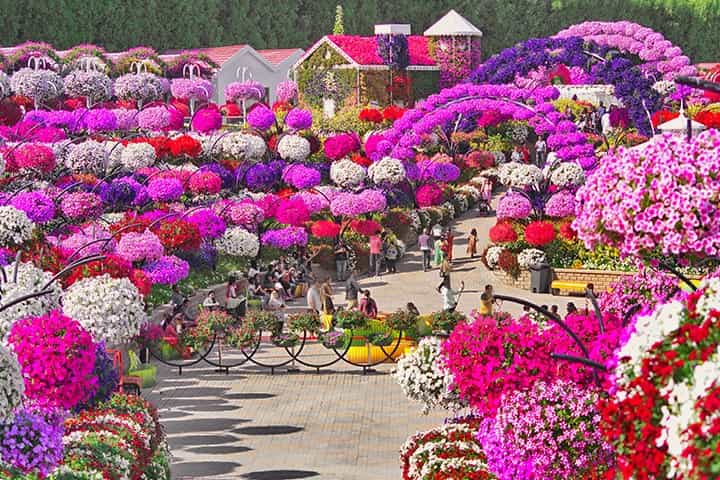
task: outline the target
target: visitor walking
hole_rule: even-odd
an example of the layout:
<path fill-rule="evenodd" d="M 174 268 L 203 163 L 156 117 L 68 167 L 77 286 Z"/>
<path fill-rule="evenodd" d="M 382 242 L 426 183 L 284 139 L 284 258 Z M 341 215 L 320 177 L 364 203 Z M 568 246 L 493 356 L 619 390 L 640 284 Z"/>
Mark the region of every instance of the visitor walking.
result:
<path fill-rule="evenodd" d="M 469 234 L 468 243 L 467 247 L 466 252 L 470 257 L 470 258 L 474 258 L 477 253 L 477 246 L 478 236 L 477 231 L 474 227 Z"/>
<path fill-rule="evenodd" d="M 371 298 L 369 289 L 363 292 L 363 297 L 360 301 L 359 308 L 360 311 L 370 318 L 376 318 L 378 312 L 377 305 L 374 299 Z"/>
<path fill-rule="evenodd" d="M 452 262 L 453 258 L 454 234 L 453 235 L 452 230 L 449 226 L 445 238 L 445 249 L 444 253 L 449 262 Z"/>
<path fill-rule="evenodd" d="M 418 236 L 418 242 L 421 252 L 423 256 L 423 271 L 426 272 L 431 268 L 430 264 L 431 260 L 431 238 L 429 234 L 431 232 L 427 228 Z"/>
<path fill-rule="evenodd" d="M 306 297 L 307 301 L 308 309 L 313 311 L 318 314 L 322 311 L 322 299 L 319 286 L 317 281 L 313 281 L 313 282 L 309 288 Z"/>
<path fill-rule="evenodd" d="M 397 273 L 396 266 L 397 261 L 399 257 L 399 250 L 396 243 L 392 240 L 389 240 L 386 244 L 384 250 L 384 255 L 387 267 L 387 273 Z"/>
<path fill-rule="evenodd" d="M 443 311 L 448 312 L 454 312 L 456 308 L 461 294 L 464 289 L 464 282 L 461 282 L 461 289 L 458 291 L 453 290 L 450 286 L 449 278 L 445 278 L 437 288 L 437 291 L 441 294 L 443 309 Z"/>
<path fill-rule="evenodd" d="M 346 278 L 348 257 L 347 248 L 342 240 L 340 240 L 335 244 L 334 254 L 334 258 L 336 266 L 337 282 L 343 282 Z"/>
<path fill-rule="evenodd" d="M 538 139 L 535 144 L 536 162 L 538 167 L 542 168 L 545 162 L 545 158 L 547 151 L 547 144 L 544 135 L 540 135 Z"/>
<path fill-rule="evenodd" d="M 381 276 L 382 250 L 382 240 L 376 232 L 375 234 L 371 235 L 369 241 L 369 253 L 370 251 L 368 276 L 374 275 L 375 276 Z"/>
<path fill-rule="evenodd" d="M 346 298 L 346 309 L 350 310 L 358 307 L 358 300 L 360 289 L 360 287 L 357 281 L 355 271 L 351 271 L 350 275 L 347 280 L 345 284 Z"/>
<path fill-rule="evenodd" d="M 442 279 L 446 279 L 449 281 L 452 268 L 451 264 L 448 258 L 446 257 L 445 257 L 442 262 L 439 271 L 440 276 Z"/>
<path fill-rule="evenodd" d="M 435 265 L 440 266 L 444 259 L 444 255 L 443 248 L 444 244 L 444 240 L 441 236 L 436 238 L 434 246 L 434 261 Z"/>
<path fill-rule="evenodd" d="M 328 277 L 321 287 L 322 312 L 327 315 L 333 314 L 335 310 L 334 305 L 332 298 L 333 294 L 333 290 L 330 282 L 330 278 Z"/>

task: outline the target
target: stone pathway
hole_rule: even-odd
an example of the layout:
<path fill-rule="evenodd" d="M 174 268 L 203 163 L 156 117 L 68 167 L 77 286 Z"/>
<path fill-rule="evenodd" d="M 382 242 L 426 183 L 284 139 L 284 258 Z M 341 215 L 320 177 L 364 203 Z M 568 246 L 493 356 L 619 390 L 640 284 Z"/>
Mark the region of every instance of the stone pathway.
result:
<path fill-rule="evenodd" d="M 249 367 L 231 370 L 228 376 L 204 364 L 183 370 L 182 377 L 176 371 L 161 367 L 158 372 L 159 384 L 145 395 L 159 407 L 174 458 L 172 469 L 174 479 L 223 479 L 284 480 L 308 478 L 334 480 L 391 480 L 400 478 L 398 451 L 405 439 L 413 433 L 443 423 L 443 412 L 422 416 L 418 407 L 407 399 L 389 374 L 392 365 L 380 365 L 375 373 L 365 375 L 357 368 L 338 364 L 318 374 L 313 370 L 301 367 L 301 373 L 287 373 L 282 369 L 272 376 L 267 370 Z M 487 231 L 496 220 L 469 214 L 455 222 L 453 285 L 456 289 L 462 280 L 467 285 L 458 308 L 466 313 L 479 305 L 479 292 L 485 284 L 494 284 L 496 292 L 530 299 L 539 304 L 558 304 L 563 312 L 567 298 L 537 295 L 500 285 L 479 259 L 465 259 L 466 240 L 470 229 L 477 228 L 479 235 L 479 251 L 483 250 L 487 240 Z M 361 287 L 370 289 L 381 311 L 393 311 L 411 301 L 423 312 L 437 311 L 442 305 L 435 288 L 439 282 L 438 270 L 422 273 L 422 255 L 414 249 L 400 262 L 397 274 L 360 279 Z M 332 358 L 320 347 L 315 347 L 313 362 Z M 269 349 L 261 355 L 280 361 L 284 358 L 278 349 Z M 336 290 L 336 305 L 344 304 L 344 289 L 338 286 Z M 519 305 L 505 305 L 501 309 L 516 314 L 521 311 Z M 304 308 L 301 302 L 295 302 L 293 309 Z"/>

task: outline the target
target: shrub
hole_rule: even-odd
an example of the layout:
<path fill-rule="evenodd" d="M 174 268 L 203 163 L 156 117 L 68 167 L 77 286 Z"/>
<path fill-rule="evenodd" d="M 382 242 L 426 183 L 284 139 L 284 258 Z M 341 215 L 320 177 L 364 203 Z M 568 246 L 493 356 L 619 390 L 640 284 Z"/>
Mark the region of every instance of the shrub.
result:
<path fill-rule="evenodd" d="M 526 241 L 531 245 L 537 247 L 541 247 L 551 242 L 555 239 L 555 231 L 554 226 L 551 222 L 535 221 L 527 225 L 524 236 Z"/>
<path fill-rule="evenodd" d="M 513 242 L 517 240 L 518 236 L 516 232 L 510 223 L 506 222 L 499 222 L 489 230 L 489 237 L 492 242 L 496 243 L 500 243 Z"/>

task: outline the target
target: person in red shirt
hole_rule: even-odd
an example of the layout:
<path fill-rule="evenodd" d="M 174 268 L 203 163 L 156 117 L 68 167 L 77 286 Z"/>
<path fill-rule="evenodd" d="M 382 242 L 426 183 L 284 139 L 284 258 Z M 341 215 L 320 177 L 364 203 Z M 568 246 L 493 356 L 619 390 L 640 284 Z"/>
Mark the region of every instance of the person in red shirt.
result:
<path fill-rule="evenodd" d="M 376 276 L 380 276 L 382 253 L 382 241 L 377 232 L 370 237 L 369 242 L 370 257 L 369 258 L 369 266 L 368 275 L 374 274 Z"/>
<path fill-rule="evenodd" d="M 454 235 L 449 227 L 446 234 L 445 241 L 443 247 L 445 255 L 448 261 L 452 262 Z"/>

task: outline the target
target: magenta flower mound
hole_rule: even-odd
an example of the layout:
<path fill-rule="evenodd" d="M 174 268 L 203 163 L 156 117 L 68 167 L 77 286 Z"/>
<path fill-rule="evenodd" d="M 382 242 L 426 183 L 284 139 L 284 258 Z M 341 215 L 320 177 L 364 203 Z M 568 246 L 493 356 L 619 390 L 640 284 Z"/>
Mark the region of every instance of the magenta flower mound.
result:
<path fill-rule="evenodd" d="M 27 474 L 39 474 L 41 478 L 45 477 L 62 461 L 64 452 L 63 446 L 64 420 L 61 415 L 55 412 L 33 408 L 20 408 L 15 411 L 13 420 L 5 424 L 0 424 L 0 459 L 6 464 Z"/>
<path fill-rule="evenodd" d="M 530 200 L 524 195 L 514 192 L 509 192 L 499 200 L 496 212 L 498 220 L 511 219 L 525 219 L 532 213 L 532 206 Z"/>
<path fill-rule="evenodd" d="M 203 209 L 190 214 L 187 218 L 188 222 L 195 224 L 198 228 L 202 237 L 205 239 L 214 239 L 220 237 L 226 230 L 226 222 L 210 209 Z"/>
<path fill-rule="evenodd" d="M 285 183 L 297 189 L 302 190 L 314 187 L 321 183 L 321 173 L 316 169 L 299 164 L 291 164 L 284 168 L 282 178 Z"/>
<path fill-rule="evenodd" d="M 330 137 L 325 140 L 324 147 L 325 155 L 332 160 L 339 160 L 354 151 L 360 148 L 360 141 L 356 134 L 348 133 L 342 133 Z"/>
<path fill-rule="evenodd" d="M 52 149 L 44 145 L 33 143 L 27 143 L 19 146 L 14 150 L 10 156 L 9 162 L 17 169 L 28 169 L 37 170 L 43 173 L 50 173 L 55 168 L 56 162 L 56 158 Z"/>
<path fill-rule="evenodd" d="M 294 246 L 305 246 L 308 241 L 308 236 L 307 232 L 304 228 L 291 226 L 280 229 L 267 231 L 263 234 L 261 239 L 263 244 L 286 250 Z"/>
<path fill-rule="evenodd" d="M 219 193 L 222 188 L 222 179 L 216 173 L 209 171 L 198 171 L 191 176 L 188 183 L 189 190 L 196 195 L 202 194 L 207 195 L 213 195 Z"/>
<path fill-rule="evenodd" d="M 211 107 L 206 107 L 197 111 L 192 119 L 192 129 L 200 133 L 206 133 L 218 130 L 222 127 L 222 114 L 217 108 Z"/>
<path fill-rule="evenodd" d="M 283 200 L 278 206 L 275 215 L 277 221 L 284 224 L 298 226 L 310 220 L 310 213 L 304 202 L 300 198 Z"/>
<path fill-rule="evenodd" d="M 247 113 L 247 121 L 250 126 L 259 130 L 264 131 L 269 129 L 274 125 L 276 120 L 274 112 L 263 104 L 257 104 Z"/>
<path fill-rule="evenodd" d="M 245 227 L 249 229 L 254 229 L 256 225 L 262 222 L 268 214 L 259 206 L 249 202 L 238 202 L 224 209 L 223 215 L 225 219 L 233 224 Z M 274 209 L 272 213 L 274 216 Z"/>
<path fill-rule="evenodd" d="M 444 162 L 433 162 L 428 171 L 434 180 L 440 182 L 452 182 L 458 179 L 460 175 L 460 168 L 452 163 Z"/>
<path fill-rule="evenodd" d="M 602 311 L 607 312 L 623 317 L 628 314 L 633 307 L 639 306 L 637 313 L 649 308 L 654 308 L 657 303 L 668 303 L 677 291 L 678 280 L 674 275 L 648 270 L 644 270 L 635 274 L 622 276 L 610 284 L 607 291 L 600 296 L 599 300 Z"/>
<path fill-rule="evenodd" d="M 242 82 L 233 82 L 227 85 L 225 89 L 226 102 L 236 102 L 244 100 L 249 100 L 253 99 L 258 100 L 262 99 L 265 94 L 265 88 L 261 83 L 254 81 L 246 81 Z"/>
<path fill-rule="evenodd" d="M 55 205 L 51 198 L 41 191 L 33 191 L 18 194 L 12 199 L 11 204 L 14 207 L 25 212 L 30 220 L 36 223 L 45 223 L 53 219 L 55 215 Z"/>
<path fill-rule="evenodd" d="M 61 210 L 65 216 L 72 220 L 81 220 L 94 218 L 102 214 L 103 208 L 101 197 L 93 193 L 87 192 L 76 192 L 74 193 L 66 194 L 61 201 Z"/>
<path fill-rule="evenodd" d="M 444 193 L 441 187 L 435 184 L 425 184 L 417 188 L 415 194 L 417 204 L 421 207 L 427 207 L 439 205 L 444 201 Z"/>
<path fill-rule="evenodd" d="M 81 121 L 82 126 L 90 133 L 109 132 L 118 129 L 118 121 L 116 115 L 111 110 L 105 109 L 92 109 L 94 110 L 89 110 L 82 116 Z"/>
<path fill-rule="evenodd" d="M 284 121 L 286 126 L 294 131 L 304 130 L 310 128 L 312 125 L 312 114 L 309 110 L 305 110 L 298 108 L 294 108 L 287 113 Z"/>
<path fill-rule="evenodd" d="M 456 326 L 449 338 L 443 345 L 443 354 L 447 367 L 452 374 L 460 396 L 481 414 L 493 415 L 499 406 L 504 395 L 528 388 L 537 381 L 543 380 L 550 381 L 554 380 L 557 366 L 548 359 L 551 352 L 547 340 L 542 337 L 538 326 L 527 318 L 498 320 L 492 317 L 477 316 L 471 323 L 461 323 Z M 510 352 L 509 358 L 505 352 Z"/>
<path fill-rule="evenodd" d="M 683 138 L 663 134 L 639 149 L 621 149 L 605 157 L 602 168 L 593 173 L 578 191 L 577 200 L 579 205 L 573 227 L 578 233 L 578 237 L 590 248 L 602 244 L 618 247 L 623 255 L 645 256 L 655 253 L 666 255 L 698 257 L 714 257 L 720 255 L 720 203 L 716 194 L 720 189 L 720 130 L 707 130 L 688 142 Z"/>
<path fill-rule="evenodd" d="M 154 284 L 173 285 L 184 279 L 188 276 L 190 268 L 188 262 L 175 256 L 164 256 L 156 261 L 149 264 L 143 268 L 143 271 Z"/>
<path fill-rule="evenodd" d="M 515 392 L 505 398 L 495 417 L 483 420 L 476 438 L 481 444 L 486 455 L 488 467 L 501 480 L 529 479 L 534 480 L 557 479 L 578 479 L 589 478 L 597 469 L 600 473 L 613 465 L 613 452 L 609 445 L 605 443 L 599 425 L 600 417 L 596 406 L 598 393 L 568 382 L 545 383 L 539 381 L 528 390 Z"/>
<path fill-rule="evenodd" d="M 299 199 L 303 201 L 307 207 L 311 215 L 329 207 L 328 200 L 319 194 L 306 191 L 302 191 L 304 192 L 299 192 L 290 197 L 294 199 Z"/>
<path fill-rule="evenodd" d="M 144 233 L 131 232 L 125 233 L 117 244 L 116 251 L 117 255 L 130 262 L 137 262 L 152 261 L 156 260 L 162 256 L 164 252 L 164 248 L 158 237 L 147 229 Z"/>
<path fill-rule="evenodd" d="M 545 214 L 550 217 L 556 218 L 560 218 L 574 216 L 576 203 L 575 202 L 575 197 L 570 191 L 561 191 L 554 194 L 550 197 L 545 205 Z"/>
<path fill-rule="evenodd" d="M 178 178 L 156 178 L 149 181 L 147 189 L 149 197 L 156 202 L 171 202 L 179 199 L 184 193 L 183 183 Z"/>
<path fill-rule="evenodd" d="M 95 364 L 96 346 L 90 334 L 76 321 L 57 311 L 53 311 L 44 316 L 23 318 L 14 323 L 9 334 L 8 343 L 14 351 L 21 366 L 26 396 L 40 405 L 53 408 L 71 409 L 92 396 L 98 388 L 97 378 L 93 374 Z"/>

